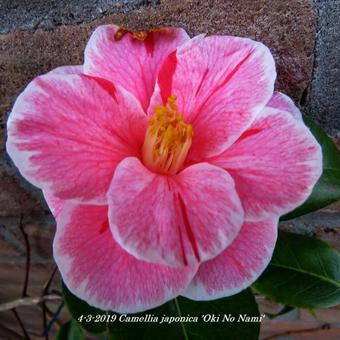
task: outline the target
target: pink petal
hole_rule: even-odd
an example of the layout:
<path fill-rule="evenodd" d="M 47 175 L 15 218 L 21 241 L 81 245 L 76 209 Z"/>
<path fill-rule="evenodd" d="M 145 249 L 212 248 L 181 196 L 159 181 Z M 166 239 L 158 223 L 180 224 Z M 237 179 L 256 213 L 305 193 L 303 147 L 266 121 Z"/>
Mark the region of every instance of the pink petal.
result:
<path fill-rule="evenodd" d="M 65 200 L 63 200 L 52 194 L 50 192 L 44 191 L 43 194 L 49 208 L 54 217 L 57 218 L 62 211 L 64 207 L 65 203 Z"/>
<path fill-rule="evenodd" d="M 296 119 L 301 121 L 302 119 L 302 115 L 300 111 L 294 103 L 291 98 L 284 94 L 280 92 L 274 92 L 274 93 L 270 100 L 267 104 L 266 106 L 274 108 L 285 111 L 289 113 Z"/>
<path fill-rule="evenodd" d="M 230 246 L 215 258 L 200 265 L 199 269 L 196 275 L 187 290 L 183 295 L 194 300 L 209 300 L 216 299 L 236 294 L 249 286 L 257 279 L 267 266 L 272 256 L 276 241 L 278 219 L 271 217 L 266 220 L 255 222 L 245 222 L 238 236 Z"/>
<path fill-rule="evenodd" d="M 47 74 L 33 80 L 18 98 L 8 121 L 8 130 L 7 151 L 23 175 L 33 184 L 63 199 L 73 199 L 81 201 L 90 201 L 100 204 L 106 201 L 106 194 L 116 166 L 122 159 L 128 156 L 139 156 L 141 146 L 143 142 L 146 128 L 146 117 L 140 105 L 134 97 L 122 88 L 116 88 L 110 83 L 104 80 L 81 75 L 65 75 Z"/>
<path fill-rule="evenodd" d="M 175 297 L 184 291 L 197 271 L 197 266 L 188 266 L 181 268 L 176 268 L 143 262 L 128 254 L 114 241 L 108 225 L 106 206 L 71 205 L 67 203 L 64 210 L 58 219 L 57 230 L 53 246 L 55 259 L 64 281 L 69 289 L 76 295 L 90 304 L 105 310 L 110 310 L 121 313 L 133 313 L 143 311 L 160 305 Z"/>
<path fill-rule="evenodd" d="M 187 159 L 202 161 L 207 157 L 220 153 L 233 143 L 252 122 L 272 96 L 276 76 L 274 60 L 268 48 L 262 44 L 249 39 L 224 36 L 211 36 L 206 38 L 199 37 L 181 46 L 166 59 L 159 73 L 157 86 L 151 101 L 149 115 L 155 105 L 165 103 L 169 95 L 173 94 L 177 96 L 178 111 L 183 113 L 186 122 L 193 124 L 194 136 L 192 146 Z"/>
<path fill-rule="evenodd" d="M 300 121 L 287 114 L 287 112 L 267 107 L 256 122 L 240 137 L 238 141 L 221 155 L 211 160 L 212 163 L 226 169 L 232 176 L 236 184 L 236 188 L 242 202 L 247 220 L 261 220 L 272 214 L 281 215 L 290 211 L 304 202 L 310 194 L 322 171 L 322 157 L 321 148 L 307 127 Z"/>
<path fill-rule="evenodd" d="M 165 176 L 152 173 L 147 169 L 135 158 L 127 158 L 120 163 L 115 173 L 108 195 L 110 226 L 116 241 L 127 251 L 138 258 L 152 262 L 178 266 L 204 261 L 214 257 L 222 251 L 231 243 L 238 233 L 243 222 L 243 209 L 234 188 L 234 184 L 228 173 L 221 169 L 205 163 L 196 164 L 187 168 L 176 176 Z"/>
<path fill-rule="evenodd" d="M 114 25 L 99 26 L 91 36 L 85 51 L 85 58 L 84 69 L 85 73 L 97 76 L 102 77 L 122 86 L 137 97 L 146 111 L 155 85 L 155 80 L 159 69 L 166 56 L 190 38 L 183 29 L 165 28 L 158 31 L 150 32 L 147 38 L 143 42 L 132 37 L 130 33 L 125 34 L 120 40 L 115 39 L 117 32 L 119 28 Z"/>
<path fill-rule="evenodd" d="M 67 65 L 65 66 L 61 66 L 54 69 L 49 72 L 49 74 L 58 74 L 62 75 L 75 74 L 82 74 L 83 72 L 83 65 Z"/>

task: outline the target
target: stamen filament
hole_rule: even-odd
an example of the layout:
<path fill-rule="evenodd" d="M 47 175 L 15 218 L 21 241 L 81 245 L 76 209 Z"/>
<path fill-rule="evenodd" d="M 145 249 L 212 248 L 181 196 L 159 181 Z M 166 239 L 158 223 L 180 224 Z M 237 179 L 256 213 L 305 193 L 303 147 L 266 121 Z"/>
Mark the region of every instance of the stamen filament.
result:
<path fill-rule="evenodd" d="M 182 114 L 177 111 L 176 96 L 173 95 L 169 97 L 166 105 L 159 105 L 154 107 L 154 115 L 150 118 L 148 127 L 146 133 L 143 148 L 143 161 L 146 166 L 153 171 L 165 174 L 176 174 L 183 166 L 184 162 L 192 143 L 193 130 L 191 125 L 184 122 Z"/>

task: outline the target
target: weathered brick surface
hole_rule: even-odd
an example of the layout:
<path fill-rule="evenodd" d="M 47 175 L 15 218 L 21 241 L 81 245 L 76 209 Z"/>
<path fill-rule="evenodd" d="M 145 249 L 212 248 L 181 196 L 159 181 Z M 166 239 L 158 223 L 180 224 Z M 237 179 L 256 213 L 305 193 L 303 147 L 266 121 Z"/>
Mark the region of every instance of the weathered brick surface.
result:
<path fill-rule="evenodd" d="M 328 309 L 319 309 L 313 310 L 313 315 L 310 311 L 302 309 L 296 309 L 286 314 L 280 316 L 274 319 L 265 318 L 261 324 L 260 339 L 266 339 L 270 337 L 284 340 L 307 339 L 319 340 L 322 339 L 339 339 L 340 335 L 340 322 L 339 315 L 340 311 L 336 307 Z M 261 314 L 262 312 L 275 314 L 280 311 L 283 306 L 268 300 L 260 296 L 258 300 Z"/>
<path fill-rule="evenodd" d="M 40 306 L 33 306 L 31 307 L 22 307 L 18 310 L 18 314 L 21 319 L 25 325 L 25 327 L 29 334 L 31 340 L 40 340 L 45 339 L 42 334 L 43 327 L 42 310 Z M 9 311 L 1 314 L 0 335 L 0 340 L 14 340 L 25 339 L 22 337 L 22 333 L 18 327 L 18 323 L 14 316 L 12 312 Z M 60 314 L 59 317 L 60 322 L 64 323 L 69 320 L 69 316 L 65 308 L 64 308 Z M 58 323 L 54 323 L 49 333 L 49 338 L 53 339 L 59 328 L 60 327 Z M 47 305 L 52 312 L 56 311 L 60 303 L 61 302 L 48 302 Z M 3 328 L 4 325 L 6 329 Z"/>
<path fill-rule="evenodd" d="M 0 17 L 0 33 L 7 33 L 11 31 L 24 30 L 28 30 L 32 31 L 39 28 L 50 29 L 63 24 L 69 25 L 73 25 L 92 20 L 97 17 L 103 14 L 116 13 L 122 13 L 145 7 L 159 4 L 160 0 L 47 0 L 2 0 L 0 3 L 0 12 L 6 12 L 6 15 Z"/>
<path fill-rule="evenodd" d="M 0 179 L 1 177 L 0 186 L 0 217 L 16 216 L 20 216 L 20 214 L 26 214 L 39 215 L 42 211 L 42 207 L 39 201 L 31 194 L 28 191 L 21 187 L 21 185 L 16 177 L 8 173 L 5 168 L 0 168 Z"/>
<path fill-rule="evenodd" d="M 335 306 L 335 308 L 325 309 L 317 309 L 313 310 L 313 312 L 306 310 L 300 310 L 299 313 L 299 317 L 301 320 L 308 321 L 312 321 L 318 320 L 321 322 L 331 323 L 335 323 L 339 324 L 340 322 L 340 307 L 336 308 Z"/>
<path fill-rule="evenodd" d="M 314 0 L 315 5 L 318 13 L 318 19 L 315 54 L 315 63 L 313 79 L 311 89 L 311 96 L 309 106 L 310 115 L 320 123 L 326 130 L 330 134 L 335 137 L 340 137 L 340 117 L 339 113 L 340 109 L 340 33 L 339 25 L 340 9 L 340 0 Z"/>
<path fill-rule="evenodd" d="M 25 217 L 24 214 L 22 225 L 23 223 L 23 228 L 28 237 L 29 242 L 31 246 L 31 255 L 33 260 L 38 263 L 44 263 L 52 258 L 52 243 L 55 227 L 55 223 L 52 216 L 48 215 L 41 217 L 31 216 Z M 0 218 L 0 245 L 3 246 L 1 239 L 2 240 L 13 248 L 19 255 L 24 256 L 25 254 L 25 240 L 19 226 L 20 217 L 16 218 Z M 14 259 L 17 263 L 20 259 L 15 257 Z"/>
<path fill-rule="evenodd" d="M 328 243 L 339 250 L 340 250 L 340 215 L 339 211 L 333 212 L 328 212 L 324 210 L 309 214 L 293 220 L 289 221 L 282 222 L 280 225 L 280 229 L 286 231 L 295 233 L 304 234 L 316 237 Z"/>
<path fill-rule="evenodd" d="M 336 324 L 334 325 L 325 324 L 317 321 L 311 322 L 304 322 L 299 320 L 291 321 L 287 321 L 278 319 L 276 320 L 265 320 L 261 325 L 261 334 L 260 339 L 272 338 L 274 335 L 276 339 L 285 340 L 295 340 L 299 339 L 318 340 L 324 339 L 331 340 L 335 340 L 339 339 L 340 333 L 340 328 Z"/>

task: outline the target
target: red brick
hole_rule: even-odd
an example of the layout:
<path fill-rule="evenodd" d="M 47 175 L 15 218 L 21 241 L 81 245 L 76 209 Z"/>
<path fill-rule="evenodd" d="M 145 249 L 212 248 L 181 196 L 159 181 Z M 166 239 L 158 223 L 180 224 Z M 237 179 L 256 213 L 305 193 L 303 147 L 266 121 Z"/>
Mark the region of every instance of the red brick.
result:
<path fill-rule="evenodd" d="M 303 309 L 299 311 L 300 316 L 299 316 L 301 320 L 306 321 L 310 321 L 312 322 L 317 320 L 322 322 L 329 323 L 340 323 L 340 309 L 330 308 L 328 309 L 314 309 L 312 313 L 310 311 L 306 310 Z"/>

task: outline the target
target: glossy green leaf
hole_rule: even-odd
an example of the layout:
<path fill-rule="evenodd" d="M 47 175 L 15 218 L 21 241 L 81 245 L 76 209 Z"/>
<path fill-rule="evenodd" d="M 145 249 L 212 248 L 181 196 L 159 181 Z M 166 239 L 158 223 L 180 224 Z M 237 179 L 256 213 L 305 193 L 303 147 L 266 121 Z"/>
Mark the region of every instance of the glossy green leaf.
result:
<path fill-rule="evenodd" d="M 70 292 L 67 287 L 63 282 L 62 285 L 62 291 L 64 298 L 65 303 L 73 319 L 83 328 L 88 331 L 92 333 L 101 333 L 107 329 L 105 322 L 100 321 L 100 317 L 103 315 L 106 315 L 106 312 L 94 307 L 90 306 L 84 301 L 80 299 Z"/>
<path fill-rule="evenodd" d="M 281 220 L 287 220 L 309 213 L 324 207 L 336 201 L 340 200 L 340 153 L 333 141 L 328 136 L 325 132 L 308 117 L 304 115 L 304 121 L 311 131 L 321 146 L 323 155 L 323 173 L 319 180 L 313 189 L 312 193 L 308 199 L 299 207 L 293 211 L 281 217 Z"/>
<path fill-rule="evenodd" d="M 277 244 L 271 262 L 265 271 L 257 281 L 253 284 L 253 288 L 260 293 L 280 303 L 295 307 L 312 308 L 333 306 L 340 303 L 340 253 L 336 250 L 324 242 L 310 237 L 295 234 L 280 232 Z"/>
<path fill-rule="evenodd" d="M 84 337 L 81 329 L 76 322 L 72 321 L 69 321 L 61 327 L 57 334 L 55 338 L 55 340 L 82 340 L 86 339 Z"/>
<path fill-rule="evenodd" d="M 194 301 L 181 297 L 171 301 L 158 308 L 142 313 L 133 315 L 132 317 L 145 317 L 151 320 L 157 318 L 157 322 L 126 322 L 128 316 L 124 315 L 116 315 L 117 319 L 110 324 L 110 335 L 112 340 L 145 340 L 154 339 L 171 340 L 176 339 L 180 340 L 225 339 L 234 339 L 247 340 L 258 339 L 260 322 L 261 318 L 253 295 L 249 289 L 248 289 L 236 295 L 228 298 L 211 301 Z M 189 319 L 180 321 L 180 316 L 185 317 L 191 317 L 191 322 Z"/>

